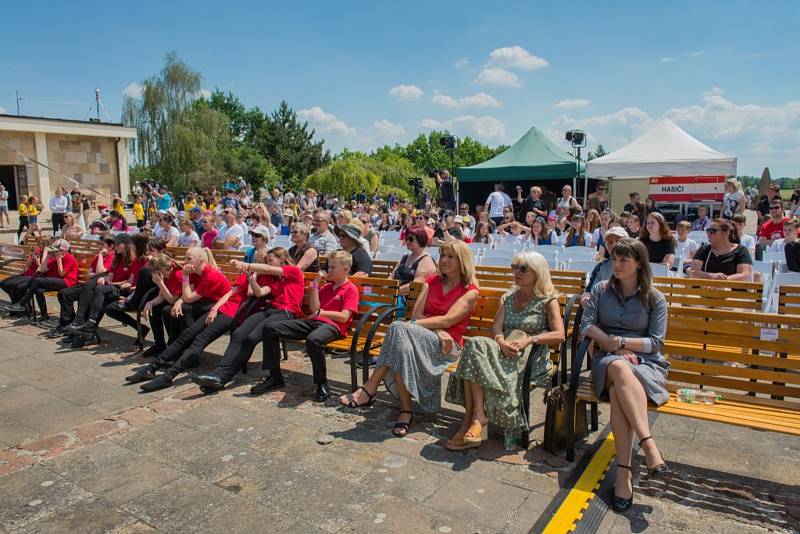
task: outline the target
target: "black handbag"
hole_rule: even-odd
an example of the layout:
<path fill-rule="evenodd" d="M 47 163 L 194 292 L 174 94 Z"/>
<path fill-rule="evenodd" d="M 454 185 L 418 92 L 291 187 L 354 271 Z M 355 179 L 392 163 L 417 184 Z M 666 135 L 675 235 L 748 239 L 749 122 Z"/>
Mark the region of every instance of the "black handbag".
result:
<path fill-rule="evenodd" d="M 566 449 L 568 428 L 574 422 L 570 420 L 568 385 L 560 384 L 547 390 L 544 395 L 544 401 L 546 409 L 543 449 L 553 454 L 559 454 Z M 574 414 L 575 442 L 588 438 L 588 430 L 586 408 L 586 402 L 578 400 L 575 406 Z"/>

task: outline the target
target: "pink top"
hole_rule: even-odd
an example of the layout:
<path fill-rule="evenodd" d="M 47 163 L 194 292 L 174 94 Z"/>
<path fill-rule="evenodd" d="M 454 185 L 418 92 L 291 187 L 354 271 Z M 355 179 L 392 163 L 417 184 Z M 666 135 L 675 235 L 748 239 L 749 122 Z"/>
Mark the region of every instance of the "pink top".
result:
<path fill-rule="evenodd" d="M 460 298 L 470 290 L 478 290 L 478 287 L 473 284 L 467 286 L 457 285 L 447 293 L 444 293 L 442 280 L 440 274 L 434 274 L 425 281 L 429 288 L 425 307 L 422 314 L 426 317 L 444 316 L 455 303 Z M 463 334 L 466 332 L 469 321 L 469 313 L 462 320 L 446 329 L 445 329 L 459 346 L 463 346 Z"/>
<path fill-rule="evenodd" d="M 215 229 L 211 231 L 207 231 L 203 233 L 202 238 L 203 246 L 206 248 L 212 248 L 215 239 L 218 233 Z"/>

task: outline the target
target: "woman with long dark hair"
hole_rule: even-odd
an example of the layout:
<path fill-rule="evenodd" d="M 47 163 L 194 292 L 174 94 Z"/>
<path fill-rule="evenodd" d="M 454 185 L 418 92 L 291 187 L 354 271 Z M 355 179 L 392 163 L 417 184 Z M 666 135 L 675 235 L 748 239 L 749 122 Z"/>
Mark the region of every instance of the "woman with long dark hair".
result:
<path fill-rule="evenodd" d="M 689 277 L 728 280 L 749 281 L 752 271 L 752 259 L 747 248 L 741 245 L 737 230 L 731 221 L 723 219 L 713 219 L 711 224 L 705 230 L 708 237 L 708 242 L 700 247 L 693 257 L 689 270 Z"/>
<path fill-rule="evenodd" d="M 670 400 L 666 385 L 669 364 L 661 354 L 667 326 L 667 304 L 664 295 L 652 285 L 652 277 L 647 250 L 642 242 L 623 237 L 612 250 L 613 274 L 611 278 L 594 286 L 582 316 L 581 333 L 594 342 L 597 349 L 592 360 L 592 378 L 593 388 L 597 396 L 611 403 L 611 423 L 618 462 L 615 482 L 611 500 L 612 508 L 618 512 L 626 511 L 633 503 L 632 470 L 631 466 L 633 441 L 636 436 L 645 455 L 650 476 L 658 476 L 668 469 L 650 433 L 647 414 L 647 403 L 661 405 Z"/>
<path fill-rule="evenodd" d="M 645 225 L 638 239 L 644 244 L 648 251 L 650 263 L 662 264 L 671 269 L 675 260 L 675 241 L 669 228 L 664 216 L 657 212 L 648 213 Z"/>

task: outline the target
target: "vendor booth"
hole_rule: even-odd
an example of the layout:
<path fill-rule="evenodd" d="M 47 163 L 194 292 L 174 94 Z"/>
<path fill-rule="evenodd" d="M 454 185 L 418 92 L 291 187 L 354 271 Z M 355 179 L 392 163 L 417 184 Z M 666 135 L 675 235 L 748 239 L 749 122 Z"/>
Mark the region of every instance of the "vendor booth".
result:
<path fill-rule="evenodd" d="M 535 185 L 543 186 L 559 196 L 562 183 L 572 184 L 577 175 L 576 160 L 574 156 L 557 145 L 533 126 L 529 131 L 512 146 L 494 158 L 473 166 L 457 168 L 460 202 L 466 202 L 473 206 L 477 203 L 482 203 L 493 190 L 493 183 L 501 182 L 505 183 L 505 191 L 512 197 L 516 196 L 515 187 L 519 186 L 523 187 L 523 196 L 527 196 L 530 186 Z M 551 184 L 543 184 L 542 181 L 555 181 Z"/>
<path fill-rule="evenodd" d="M 629 192 L 640 192 L 642 203 L 649 195 L 658 203 L 660 210 L 671 219 L 683 217 L 695 210 L 698 203 L 709 204 L 715 212 L 719 209 L 724 191 L 724 181 L 728 177 L 737 175 L 737 157 L 716 151 L 697 140 L 668 119 L 663 119 L 648 131 L 620 149 L 588 162 L 586 168 L 586 177 L 609 180 L 611 208 L 618 213 L 629 200 Z"/>

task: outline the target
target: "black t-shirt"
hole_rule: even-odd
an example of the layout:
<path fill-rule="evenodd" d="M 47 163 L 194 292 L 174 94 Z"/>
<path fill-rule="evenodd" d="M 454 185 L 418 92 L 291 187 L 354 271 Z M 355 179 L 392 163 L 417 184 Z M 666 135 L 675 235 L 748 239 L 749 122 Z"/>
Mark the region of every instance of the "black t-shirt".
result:
<path fill-rule="evenodd" d="M 784 250 L 787 268 L 790 272 L 800 272 L 800 240 L 796 240 L 792 242 L 786 242 L 784 246 Z"/>
<path fill-rule="evenodd" d="M 642 238 L 641 240 L 647 249 L 649 254 L 649 259 L 650 263 L 662 263 L 666 255 L 675 254 L 675 246 L 674 239 L 671 238 L 667 239 L 662 239 L 658 241 L 653 241 L 648 237 L 646 238 Z"/>
<path fill-rule="evenodd" d="M 368 252 L 363 247 L 359 247 L 351 252 L 352 260 L 352 265 L 349 274 L 352 275 L 358 272 L 362 272 L 369 276 L 372 270 L 372 261 Z"/>
<path fill-rule="evenodd" d="M 459 240 L 463 240 L 464 238 L 462 230 L 458 226 L 454 226 L 453 228 L 447 230 L 450 236 L 454 238 Z M 445 239 L 444 231 L 438 226 L 434 232 L 434 237 L 443 240 Z"/>
<path fill-rule="evenodd" d="M 542 215 L 533 211 L 537 209 L 541 211 L 546 211 L 544 208 L 544 202 L 540 199 L 533 199 L 529 196 L 523 201 L 520 212 L 520 219 L 524 220 L 525 215 L 529 212 L 533 212 L 538 217 Z"/>
<path fill-rule="evenodd" d="M 699 248 L 692 260 L 700 260 L 703 266 L 702 271 L 709 273 L 722 273 L 726 275 L 731 275 L 736 274 L 738 265 L 743 264 L 747 264 L 752 265 L 752 259 L 747 248 L 739 244 L 732 252 L 718 256 L 711 252 L 711 248 L 709 244 L 705 244 Z"/>

